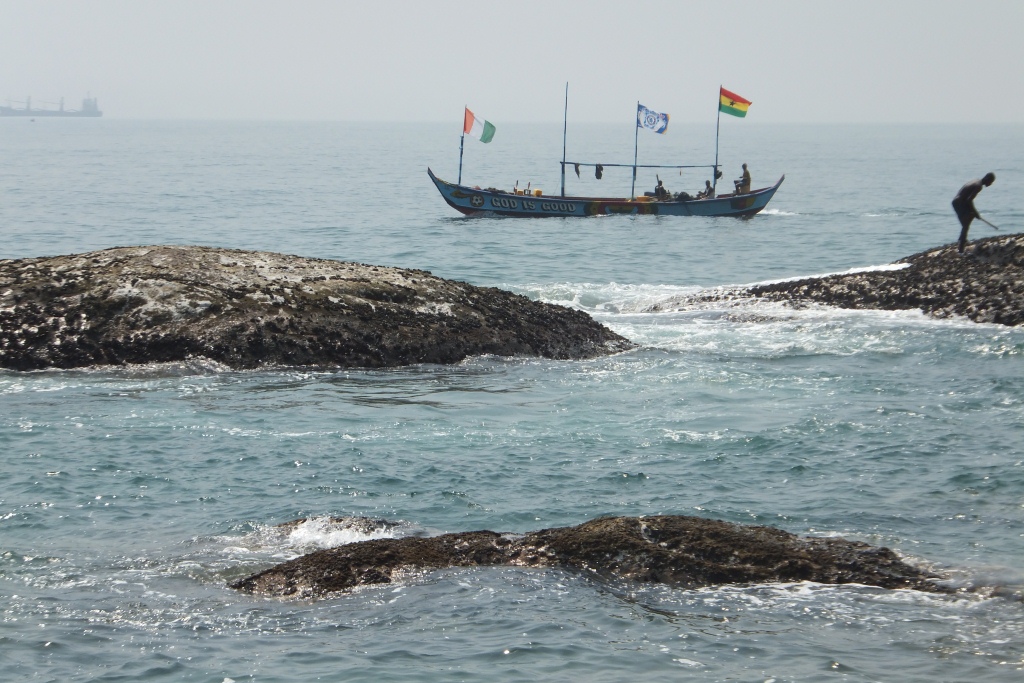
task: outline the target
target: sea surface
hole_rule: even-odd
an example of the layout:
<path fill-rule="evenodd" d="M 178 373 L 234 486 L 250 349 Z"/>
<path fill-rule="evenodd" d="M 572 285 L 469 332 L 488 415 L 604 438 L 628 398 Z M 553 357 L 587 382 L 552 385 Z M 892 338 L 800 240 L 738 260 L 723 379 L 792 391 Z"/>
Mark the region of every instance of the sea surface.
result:
<path fill-rule="evenodd" d="M 959 227 L 948 203 L 962 183 L 992 170 L 998 179 L 976 202 L 1001 233 L 978 223 L 971 238 L 1024 231 L 1024 128 L 1017 126 L 773 126 L 723 119 L 720 153 L 727 188 L 746 161 L 759 188 L 787 176 L 769 209 L 750 220 L 655 217 L 564 219 L 464 218 L 442 203 L 425 170 L 454 181 L 459 175 L 459 125 L 50 120 L 0 119 L 0 259 L 65 254 L 126 245 L 193 243 L 414 268 L 581 309 L 640 345 L 634 352 L 579 362 L 479 356 L 450 367 L 424 365 L 388 370 L 273 369 L 239 373 L 210 362 L 21 373 L 0 370 L 0 680 L 21 681 L 759 681 L 1022 681 L 1024 669 L 1024 330 L 905 312 L 850 311 L 761 304 L 650 313 L 648 306 L 699 289 L 875 267 L 957 239 Z M 281 600 L 238 594 L 225 584 L 309 550 L 370 538 L 487 529 L 511 532 L 577 524 L 600 515 L 695 515 L 888 546 L 965 590 L 952 596 L 806 583 L 687 589 L 609 581 L 558 569 L 474 568 L 410 574 L 396 583 L 317 600 Z M 466 138 L 461 178 L 468 184 L 559 192 L 562 125 L 497 124 L 492 144 Z M 640 131 L 640 164 L 711 164 L 714 156 L 714 121 L 704 125 L 675 124 L 664 137 Z M 573 125 L 570 111 L 566 158 L 583 163 L 630 163 L 634 149 L 633 125 Z M 603 181 L 569 167 L 568 194 L 629 194 L 629 171 L 607 167 Z M 657 172 L 671 191 L 701 189 L 709 170 L 639 172 L 637 191 L 653 189 Z M 327 523 L 327 516 L 384 518 L 397 525 L 368 533 Z M 274 526 L 300 517 L 312 520 L 288 532 Z"/>

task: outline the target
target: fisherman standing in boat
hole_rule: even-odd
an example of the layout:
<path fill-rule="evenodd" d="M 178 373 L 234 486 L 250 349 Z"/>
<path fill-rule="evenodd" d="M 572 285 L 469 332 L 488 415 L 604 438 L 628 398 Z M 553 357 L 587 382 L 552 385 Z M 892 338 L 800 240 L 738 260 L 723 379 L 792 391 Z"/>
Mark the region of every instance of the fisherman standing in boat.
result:
<path fill-rule="evenodd" d="M 995 179 L 995 173 L 989 172 L 983 178 L 970 181 L 962 187 L 952 201 L 952 205 L 962 227 L 958 244 L 958 252 L 963 253 L 966 245 L 969 228 L 972 221 L 977 217 L 982 220 L 973 203 L 974 199 L 984 187 L 991 186 Z"/>

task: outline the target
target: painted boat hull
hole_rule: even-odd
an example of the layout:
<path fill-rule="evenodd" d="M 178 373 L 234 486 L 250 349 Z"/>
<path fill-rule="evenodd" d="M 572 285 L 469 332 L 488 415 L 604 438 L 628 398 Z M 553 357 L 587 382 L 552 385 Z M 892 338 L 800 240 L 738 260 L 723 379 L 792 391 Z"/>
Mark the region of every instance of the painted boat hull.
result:
<path fill-rule="evenodd" d="M 715 216 L 751 217 L 765 208 L 785 178 L 781 177 L 775 185 L 740 195 L 725 195 L 714 199 L 649 201 L 621 198 L 572 197 L 522 195 L 455 184 L 439 179 L 428 167 L 428 174 L 442 196 L 451 207 L 466 215 L 495 215 L 517 217 L 549 217 L 619 215 Z"/>

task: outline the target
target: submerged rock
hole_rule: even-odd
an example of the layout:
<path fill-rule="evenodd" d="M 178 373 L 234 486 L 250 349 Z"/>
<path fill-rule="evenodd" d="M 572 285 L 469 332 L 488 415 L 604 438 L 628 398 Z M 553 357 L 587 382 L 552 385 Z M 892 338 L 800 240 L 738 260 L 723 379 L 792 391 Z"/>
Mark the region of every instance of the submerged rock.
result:
<path fill-rule="evenodd" d="M 964 254 L 959 254 L 954 243 L 907 257 L 892 265 L 897 267 L 742 287 L 713 289 L 657 305 L 651 310 L 664 310 L 755 298 L 784 302 L 793 306 L 817 303 L 852 309 L 903 310 L 916 309 L 940 318 L 962 316 L 979 323 L 993 323 L 1014 326 L 1024 323 L 1024 235 L 1017 234 L 976 240 L 969 245 Z"/>
<path fill-rule="evenodd" d="M 770 527 L 741 525 L 695 517 L 677 516 L 654 516 L 638 518 L 622 517 L 599 518 L 574 527 L 547 529 L 519 535 L 480 531 L 447 534 L 429 538 L 415 537 L 371 540 L 313 552 L 231 584 L 234 589 L 266 595 L 308 597 L 349 590 L 360 585 L 388 583 L 404 571 L 490 565 L 552 567 L 591 572 L 603 577 L 662 583 L 689 588 L 731 584 L 807 581 L 836 584 L 855 583 L 890 588 L 907 588 L 932 592 L 946 592 L 931 574 L 903 562 L 892 550 L 837 538 L 804 538 Z"/>
<path fill-rule="evenodd" d="M 111 249 L 75 255 L 0 261 L 0 367 L 19 370 L 174 361 L 203 357 L 240 369 L 271 365 L 310 365 L 332 367 L 389 367 L 420 363 L 453 363 L 478 354 L 541 356 L 556 359 L 589 358 L 625 350 L 634 345 L 579 311 L 534 301 L 505 291 L 441 279 L 421 270 L 408 270 L 260 252 L 189 246 L 150 246 Z"/>

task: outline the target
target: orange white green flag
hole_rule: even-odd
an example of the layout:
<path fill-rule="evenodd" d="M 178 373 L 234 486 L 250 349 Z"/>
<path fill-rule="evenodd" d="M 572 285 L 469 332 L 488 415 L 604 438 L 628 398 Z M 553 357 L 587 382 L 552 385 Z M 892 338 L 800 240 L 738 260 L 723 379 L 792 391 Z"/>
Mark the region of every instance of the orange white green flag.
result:
<path fill-rule="evenodd" d="M 475 137 L 484 143 L 489 143 L 492 139 L 496 130 L 494 125 L 489 122 L 474 115 L 468 108 L 465 108 L 464 129 L 464 133 Z"/>
<path fill-rule="evenodd" d="M 720 102 L 719 111 L 728 114 L 739 117 L 745 117 L 749 107 L 752 102 L 722 87 L 720 87 Z"/>

